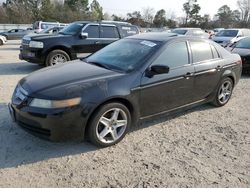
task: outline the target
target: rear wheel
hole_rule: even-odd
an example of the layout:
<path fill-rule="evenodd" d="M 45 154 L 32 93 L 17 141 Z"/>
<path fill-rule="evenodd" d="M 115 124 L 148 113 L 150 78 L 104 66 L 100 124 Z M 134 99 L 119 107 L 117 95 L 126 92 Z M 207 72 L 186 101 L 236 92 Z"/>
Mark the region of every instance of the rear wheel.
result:
<path fill-rule="evenodd" d="M 0 46 L 3 45 L 3 42 L 0 38 Z"/>
<path fill-rule="evenodd" d="M 216 95 L 213 102 L 212 102 L 214 106 L 220 107 L 226 105 L 230 99 L 232 95 L 233 87 L 233 82 L 231 78 L 224 78 L 220 83 L 216 93 Z"/>
<path fill-rule="evenodd" d="M 90 141 L 95 145 L 101 147 L 107 147 L 115 144 L 119 142 L 124 138 L 131 123 L 131 116 L 129 111 L 125 105 L 118 103 L 108 103 L 99 108 L 99 109 L 94 115 L 91 119 L 89 124 L 88 131 L 88 136 Z"/>
<path fill-rule="evenodd" d="M 46 59 L 46 66 L 52 66 L 64 63 L 68 61 L 70 61 L 70 57 L 69 56 L 65 51 L 61 50 L 54 50 L 52 51 L 48 54 L 48 55 Z"/>

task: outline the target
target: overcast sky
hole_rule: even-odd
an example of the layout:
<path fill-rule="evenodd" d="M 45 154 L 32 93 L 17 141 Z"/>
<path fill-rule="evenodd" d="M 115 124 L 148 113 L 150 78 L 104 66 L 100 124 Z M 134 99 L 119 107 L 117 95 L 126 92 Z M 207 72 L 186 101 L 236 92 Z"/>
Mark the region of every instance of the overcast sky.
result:
<path fill-rule="evenodd" d="M 135 10 L 140 10 L 143 8 L 147 7 L 151 7 L 155 9 L 155 11 L 162 9 L 164 9 L 171 15 L 173 11 L 177 17 L 182 16 L 183 14 L 183 3 L 187 1 L 185 0 L 98 0 L 98 1 L 104 9 L 105 12 L 114 13 L 124 15 L 126 15 L 127 12 L 131 12 Z M 237 0 L 198 0 L 198 2 L 201 6 L 201 13 L 204 14 L 209 14 L 213 16 L 221 6 L 226 4 L 232 8 L 230 9 L 236 9 L 237 7 L 237 3 L 236 5 Z"/>
<path fill-rule="evenodd" d="M 104 12 L 107 12 L 111 14 L 126 15 L 127 12 L 131 12 L 136 10 L 140 10 L 143 8 L 147 7 L 151 7 L 155 9 L 155 11 L 162 9 L 166 10 L 169 17 L 174 12 L 176 17 L 183 16 L 183 9 L 182 11 L 183 3 L 187 1 L 185 0 L 98 0 L 98 1 L 104 9 Z M 201 14 L 209 14 L 212 16 L 216 13 L 219 7 L 226 4 L 232 8 L 230 9 L 236 9 L 237 5 L 236 4 L 237 0 L 198 0 L 198 2 L 201 6 Z M 0 0 L 0 2 L 4 2 L 6 0 Z"/>

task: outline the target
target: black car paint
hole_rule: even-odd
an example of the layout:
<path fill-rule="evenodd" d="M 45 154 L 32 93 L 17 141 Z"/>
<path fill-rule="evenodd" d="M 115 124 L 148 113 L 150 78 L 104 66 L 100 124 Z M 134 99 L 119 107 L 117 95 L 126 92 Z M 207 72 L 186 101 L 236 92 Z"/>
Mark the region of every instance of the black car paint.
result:
<path fill-rule="evenodd" d="M 46 34 L 44 35 L 34 35 L 30 37 L 32 41 L 38 41 L 44 43 L 44 48 L 40 49 L 34 48 L 30 48 L 28 44 L 25 44 L 25 41 L 23 41 L 20 50 L 19 58 L 26 61 L 39 64 L 44 65 L 48 54 L 52 51 L 57 49 L 58 50 L 62 50 L 66 52 L 69 56 L 71 60 L 77 59 L 77 53 L 93 53 L 97 51 L 118 39 L 108 38 L 86 38 L 86 39 L 81 37 L 81 30 L 88 25 L 94 25 L 109 24 L 114 25 L 117 29 L 119 33 L 120 38 L 127 37 L 122 34 L 121 27 L 125 25 L 122 24 L 112 23 L 99 22 L 101 23 L 93 22 L 75 22 L 77 23 L 81 23 L 83 24 L 82 28 L 76 34 L 72 35 L 57 34 L 53 35 Z M 33 53 L 34 57 L 30 56 L 29 53 Z M 126 25 L 128 26 L 137 27 L 132 25 Z M 139 28 L 138 31 L 139 33 Z"/>
<path fill-rule="evenodd" d="M 233 53 L 239 54 L 241 56 L 242 60 L 243 71 L 249 71 L 250 69 L 250 49 L 242 48 L 232 48 L 231 51 Z"/>
<path fill-rule="evenodd" d="M 233 62 L 225 64 L 219 63 L 221 67 L 217 67 L 217 63 L 207 62 L 202 65 L 198 65 L 191 64 L 171 71 L 167 74 L 160 75 L 150 78 L 146 76 L 146 72 L 155 58 L 159 55 L 160 50 L 146 61 L 144 65 L 137 70 L 130 73 L 124 73 L 116 72 L 82 62 L 79 59 L 74 62 L 59 66 L 43 69 L 28 76 L 21 80 L 19 84 L 27 93 L 28 98 L 25 105 L 15 105 L 12 98 L 11 108 L 15 111 L 17 123 L 30 132 L 36 134 L 41 135 L 51 140 L 58 141 L 66 139 L 83 139 L 86 126 L 93 113 L 103 104 L 112 101 L 117 101 L 126 105 L 132 114 L 133 120 L 133 124 L 137 124 L 137 121 L 177 109 L 198 103 L 207 102 L 212 100 L 219 81 L 224 77 L 231 77 L 236 85 L 241 75 L 241 65 L 239 62 L 240 58 L 236 55 L 231 55 L 226 58 L 231 61 L 233 56 Z M 38 98 L 54 100 L 64 99 L 81 96 L 82 100 L 80 105 L 73 107 L 61 109 L 52 109 L 48 110 L 26 106 L 32 98 Z M 186 40 L 188 41 L 193 39 L 183 37 L 174 37 L 165 41 L 166 45 L 171 41 Z M 151 36 L 144 39 L 146 40 L 152 40 Z M 141 40 L 143 36 L 133 38 Z M 189 50 L 190 56 L 190 62 L 192 62 L 192 56 Z M 14 92 L 13 98 L 16 96 Z M 202 39 L 195 39 L 200 41 Z"/>

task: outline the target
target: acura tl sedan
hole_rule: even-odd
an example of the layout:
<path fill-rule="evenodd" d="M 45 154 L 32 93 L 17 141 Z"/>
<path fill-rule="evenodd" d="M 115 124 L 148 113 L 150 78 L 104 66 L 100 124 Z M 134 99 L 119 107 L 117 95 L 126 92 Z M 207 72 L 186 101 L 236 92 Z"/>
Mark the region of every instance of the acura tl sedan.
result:
<path fill-rule="evenodd" d="M 215 43 L 205 39 L 182 37 L 165 33 L 148 33 L 130 37 L 117 41 L 88 57 L 84 59 L 42 69 L 27 76 L 18 83 L 9 106 L 11 116 L 22 128 L 35 135 L 55 141 L 62 141 L 66 139 L 82 139 L 86 137 L 95 145 L 105 147 L 113 145 L 122 140 L 130 128 L 137 125 L 139 121 L 158 115 L 204 103 L 212 103 L 216 106 L 223 106 L 229 101 L 234 87 L 238 82 L 241 75 L 242 65 L 240 55 L 232 54 Z"/>

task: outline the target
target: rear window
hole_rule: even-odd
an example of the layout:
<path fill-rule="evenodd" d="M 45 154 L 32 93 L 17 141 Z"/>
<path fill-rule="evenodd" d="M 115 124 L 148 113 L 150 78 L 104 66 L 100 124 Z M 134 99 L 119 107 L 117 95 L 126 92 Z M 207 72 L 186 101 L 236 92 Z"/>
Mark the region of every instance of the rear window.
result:
<path fill-rule="evenodd" d="M 174 32 L 172 33 L 175 33 L 181 35 L 185 35 L 187 32 L 187 30 L 183 29 L 176 29 L 172 31 Z"/>
<path fill-rule="evenodd" d="M 236 37 L 239 31 L 240 30 L 221 30 L 220 32 L 216 34 L 216 36 L 221 37 Z"/>
<path fill-rule="evenodd" d="M 246 38 L 241 40 L 234 46 L 237 48 L 241 48 L 250 49 L 250 38 Z"/>
<path fill-rule="evenodd" d="M 121 29 L 123 37 L 126 37 L 134 35 L 139 34 L 139 31 L 137 27 L 135 26 L 121 26 Z"/>
<path fill-rule="evenodd" d="M 193 59 L 193 63 L 196 63 L 208 60 L 213 59 L 213 56 L 211 48 L 209 43 L 201 42 L 190 42 L 191 49 L 192 51 Z"/>

